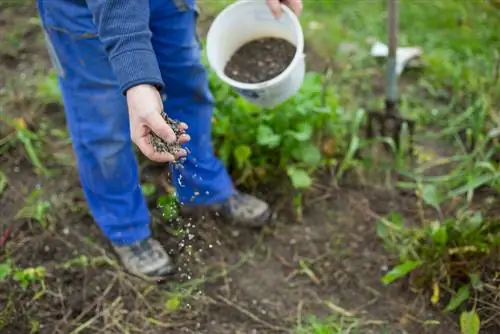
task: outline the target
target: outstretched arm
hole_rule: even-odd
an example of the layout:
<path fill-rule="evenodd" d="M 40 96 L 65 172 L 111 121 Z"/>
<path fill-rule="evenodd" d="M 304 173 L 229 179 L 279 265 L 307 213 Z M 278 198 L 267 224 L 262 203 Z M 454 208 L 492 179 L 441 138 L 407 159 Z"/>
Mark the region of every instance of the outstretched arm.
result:
<path fill-rule="evenodd" d="M 186 133 L 178 138 L 162 117 L 163 105 L 159 92 L 164 85 L 156 56 L 152 46 L 151 39 L 152 34 L 149 28 L 150 14 L 149 0 L 86 0 L 89 8 L 93 15 L 94 22 L 97 27 L 99 37 L 105 49 L 114 72 L 118 80 L 122 94 L 126 96 L 129 114 L 131 138 L 145 156 L 152 160 L 159 162 L 167 162 L 186 155 L 186 151 L 182 150 L 174 156 L 169 153 L 162 153 L 155 151 L 150 141 L 150 133 L 153 132 L 158 136 L 169 143 L 179 142 L 184 143 L 190 139 Z M 187 124 L 182 124 L 183 129 L 187 128 Z"/>

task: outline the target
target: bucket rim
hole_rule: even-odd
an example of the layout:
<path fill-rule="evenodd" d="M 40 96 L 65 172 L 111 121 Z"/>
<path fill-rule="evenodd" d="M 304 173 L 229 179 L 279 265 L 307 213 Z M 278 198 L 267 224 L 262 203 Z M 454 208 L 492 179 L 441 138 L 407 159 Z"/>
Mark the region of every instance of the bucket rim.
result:
<path fill-rule="evenodd" d="M 292 22 L 297 39 L 297 42 L 295 46 L 296 49 L 294 57 L 285 70 L 275 77 L 265 81 L 256 83 L 246 83 L 237 81 L 225 75 L 223 69 L 220 70 L 214 67 L 209 52 L 207 52 L 207 58 L 211 67 L 220 79 L 237 89 L 248 90 L 260 90 L 280 82 L 294 70 L 297 64 L 305 59 L 304 50 L 304 34 L 299 19 L 292 10 L 285 5 L 281 3 L 282 15 L 286 15 Z M 233 9 L 238 6 L 254 2 L 250 0 L 241 0 L 235 2 L 228 6 L 219 13 L 212 23 L 212 25 L 207 34 L 207 48 L 208 48 L 212 27 Z"/>

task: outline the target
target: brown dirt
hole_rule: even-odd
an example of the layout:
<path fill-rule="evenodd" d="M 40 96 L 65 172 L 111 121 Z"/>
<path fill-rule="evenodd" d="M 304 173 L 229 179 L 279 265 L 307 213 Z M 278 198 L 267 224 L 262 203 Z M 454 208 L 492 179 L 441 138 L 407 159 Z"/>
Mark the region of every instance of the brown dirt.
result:
<path fill-rule="evenodd" d="M 283 186 L 259 190 L 278 210 L 277 224 L 261 231 L 250 231 L 206 218 L 177 225 L 162 220 L 161 215 L 152 205 L 154 233 L 174 257 L 179 267 L 179 274 L 172 281 L 162 285 L 151 285 L 124 273 L 116 263 L 108 245 L 88 214 L 74 166 L 55 164 L 56 176 L 47 180 L 36 174 L 19 144 L 0 158 L 0 169 L 7 174 L 9 186 L 0 196 L 1 226 L 16 224 L 19 228 L 0 252 L 0 264 L 9 258 L 18 267 L 44 266 L 48 272 L 44 284 L 36 283 L 23 290 L 15 280 L 0 282 L 0 333 L 126 333 L 242 333 L 291 333 L 297 322 L 310 314 L 325 316 L 349 313 L 360 319 L 374 321 L 372 325 L 362 328 L 361 333 L 458 333 L 455 323 L 428 307 L 428 296 L 411 295 L 404 286 L 383 287 L 379 278 L 392 262 L 385 253 L 375 233 L 375 217 L 396 209 L 410 217 L 414 215 L 414 198 L 382 190 L 349 186 L 338 189 L 333 186 L 328 175 L 318 176 L 317 185 L 305 198 L 303 219 L 297 223 L 290 203 L 290 190 Z M 38 184 L 43 191 L 43 197 L 51 202 L 46 228 L 32 220 L 14 220 L 15 214 L 24 203 L 25 198 Z M 143 179 L 156 184 L 161 194 L 167 178 L 162 168 L 145 166 L 142 170 Z M 7 26 L 34 14 L 30 3 L 11 17 L 0 14 L 2 26 Z M 47 118 L 47 110 L 32 109 L 29 96 L 19 110 L 39 119 Z M 184 294 L 181 305 L 176 311 L 168 311 L 167 303 Z M 29 59 L 45 59 L 40 62 L 47 69 L 45 50 L 40 47 Z M 50 113 L 50 119 L 64 119 L 60 109 Z M 174 231 L 181 226 L 187 233 L 179 237 Z M 55 145 L 60 151 L 67 150 L 68 145 Z M 2 75 L 14 75 L 1 66 Z M 440 321 L 438 325 L 427 325 L 428 320 Z M 18 63 L 17 68 L 27 67 L 30 63 Z M 53 127 L 65 126 L 56 122 Z"/>
<path fill-rule="evenodd" d="M 293 60 L 296 50 L 295 46 L 286 40 L 279 38 L 261 38 L 247 43 L 238 49 L 232 56 L 226 66 L 225 70 L 225 74 L 235 80 L 246 83 L 257 83 L 269 80 L 281 74 Z"/>

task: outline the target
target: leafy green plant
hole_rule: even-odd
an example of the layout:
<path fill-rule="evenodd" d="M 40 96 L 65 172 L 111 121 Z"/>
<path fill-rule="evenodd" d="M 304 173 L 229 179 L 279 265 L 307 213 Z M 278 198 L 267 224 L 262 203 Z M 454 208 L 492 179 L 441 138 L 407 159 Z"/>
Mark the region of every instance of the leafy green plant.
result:
<path fill-rule="evenodd" d="M 500 222 L 495 219 L 484 217 L 482 213 L 465 207 L 457 211 L 455 215 L 449 218 L 444 217 L 441 211 L 440 204 L 443 198 L 432 185 L 420 186 L 419 197 L 421 225 L 411 225 L 404 221 L 402 216 L 394 212 L 383 218 L 377 222 L 377 234 L 383 239 L 385 247 L 391 252 L 398 255 L 400 262 L 382 277 L 382 282 L 387 285 L 399 279 L 407 277 L 414 288 L 432 291 L 430 299 L 433 304 L 438 304 L 444 300 L 442 290 L 450 297 L 443 307 L 444 311 L 449 312 L 462 309 L 462 316 L 461 325 L 465 333 L 477 333 L 479 318 L 475 310 L 465 311 L 464 307 L 473 302 L 483 286 L 482 280 L 487 281 L 490 274 L 487 264 L 492 263 L 498 255 L 498 247 L 500 243 Z M 435 209 L 439 218 L 425 218 L 422 207 L 423 202 Z"/>
<path fill-rule="evenodd" d="M 177 199 L 175 194 L 165 194 L 161 196 L 160 196 L 157 201 L 157 207 L 161 209 L 163 218 L 166 220 L 170 220 L 175 218 L 179 215 L 179 211 Z"/>
<path fill-rule="evenodd" d="M 44 280 L 46 272 L 44 266 L 37 266 L 37 267 L 21 269 L 16 269 L 13 275 L 14 280 L 18 282 L 23 289 L 27 289 L 30 284 L 34 284 L 39 283 L 44 287 Z"/>
<path fill-rule="evenodd" d="M 49 220 L 48 213 L 51 206 L 51 202 L 43 198 L 42 192 L 41 188 L 37 188 L 30 194 L 26 200 L 24 205 L 20 211 L 16 214 L 15 219 L 31 219 L 37 221 L 42 227 L 47 228 L 49 227 Z"/>
<path fill-rule="evenodd" d="M 57 103 L 62 104 L 62 98 L 57 77 L 57 73 L 53 69 L 49 74 L 44 76 L 37 81 L 36 90 L 36 96 L 39 102 L 43 104 Z"/>
<path fill-rule="evenodd" d="M 216 102 L 213 124 L 214 139 L 218 154 L 227 166 L 237 174 L 237 183 L 243 183 L 256 180 L 267 180 L 279 173 L 287 174 L 295 189 L 308 189 L 312 184 L 311 174 L 321 166 L 340 165 L 340 174 L 351 166 L 350 161 L 359 147 L 356 143 L 357 131 L 353 132 L 351 125 L 359 117 L 361 113 L 348 113 L 339 107 L 335 91 L 326 85 L 321 74 L 311 72 L 307 74 L 301 90 L 292 98 L 274 109 L 266 109 L 250 103 L 239 96 L 229 87 L 217 79 L 214 73 L 210 72 L 210 83 Z M 339 158 L 343 156 L 348 151 L 348 160 L 339 163 Z M 353 140 L 348 139 L 354 134 Z"/>
<path fill-rule="evenodd" d="M 0 263 L 0 282 L 8 278 L 11 274 L 13 269 L 12 266 L 11 261 L 7 261 L 3 263 Z"/>
<path fill-rule="evenodd" d="M 44 281 L 46 273 L 45 267 L 41 266 L 25 268 L 19 268 L 14 266 L 10 260 L 0 264 L 0 282 L 4 281 L 11 278 L 15 281 L 17 281 L 23 290 L 26 290 L 30 284 L 41 284 L 43 292 L 45 290 L 45 286 Z"/>
<path fill-rule="evenodd" d="M 22 144 L 28 157 L 37 170 L 47 176 L 51 175 L 50 171 L 45 167 L 40 158 L 38 152 L 41 144 L 41 140 L 37 134 L 29 130 L 24 119 L 20 118 L 11 119 L 1 113 L 0 109 L 1 120 L 5 122 L 14 129 L 14 132 L 0 141 L 0 147 L 5 146 L 11 146 L 18 141 Z"/>
<path fill-rule="evenodd" d="M 336 316 L 332 315 L 332 316 L 322 319 L 315 316 L 310 316 L 306 317 L 304 323 L 299 325 L 295 332 L 297 334 L 359 334 L 363 332 L 362 327 L 366 325 L 362 320 L 352 317 Z"/>

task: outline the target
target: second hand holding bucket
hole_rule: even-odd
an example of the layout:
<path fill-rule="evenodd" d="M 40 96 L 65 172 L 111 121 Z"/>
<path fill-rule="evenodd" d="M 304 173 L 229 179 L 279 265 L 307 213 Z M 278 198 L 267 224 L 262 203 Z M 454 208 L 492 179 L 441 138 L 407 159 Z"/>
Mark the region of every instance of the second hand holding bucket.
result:
<path fill-rule="evenodd" d="M 273 15 L 264 1 L 239 0 L 227 7 L 214 19 L 207 36 L 207 55 L 210 66 L 221 80 L 232 87 L 243 97 L 250 102 L 265 107 L 273 107 L 282 103 L 295 94 L 301 87 L 305 74 L 304 38 L 302 29 L 299 21 L 295 14 L 286 6 L 282 4 L 282 16 L 277 20 Z M 232 55 L 242 46 L 249 42 L 262 38 L 269 38 L 267 37 L 282 38 L 294 45 L 296 50 L 292 60 L 280 74 L 266 81 L 255 83 L 240 82 L 226 75 L 224 70 Z"/>

